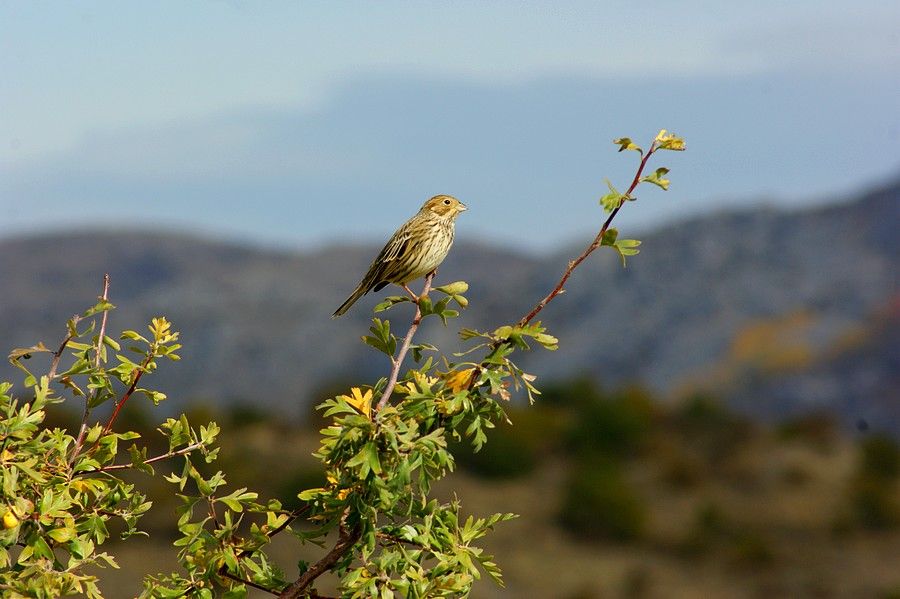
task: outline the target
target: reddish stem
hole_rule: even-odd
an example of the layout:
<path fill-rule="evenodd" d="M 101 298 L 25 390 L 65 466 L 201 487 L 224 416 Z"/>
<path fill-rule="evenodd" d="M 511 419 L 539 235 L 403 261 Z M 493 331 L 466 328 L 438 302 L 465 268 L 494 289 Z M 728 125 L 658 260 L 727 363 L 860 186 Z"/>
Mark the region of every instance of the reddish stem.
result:
<path fill-rule="evenodd" d="M 396 385 L 398 378 L 400 369 L 411 344 L 411 341 L 421 322 L 422 318 L 422 314 L 418 301 L 416 301 L 416 311 L 411 325 L 396 356 L 392 358 L 392 367 L 388 383 L 383 392 L 376 406 L 376 410 L 380 410 L 387 404 Z M 423 289 L 417 299 L 428 295 L 431 288 L 431 284 L 435 273 L 433 272 L 426 276 Z"/>
<path fill-rule="evenodd" d="M 521 327 L 527 324 L 551 301 L 558 295 L 563 292 L 563 287 L 575 269 L 592 253 L 601 246 L 603 237 L 617 214 L 626 200 L 623 198 L 618 205 L 609 215 L 599 232 L 589 246 L 576 258 L 569 263 L 557 285 L 526 315 L 518 321 L 517 326 Z M 650 156 L 656 151 L 655 141 L 642 159 L 632 182 L 624 196 L 630 196 L 639 183 L 641 176 Z"/>
<path fill-rule="evenodd" d="M 109 433 L 121 409 L 136 389 L 139 381 L 149 364 L 153 358 L 153 352 L 151 349 L 147 356 L 139 368 L 136 370 L 131 384 L 123 396 L 116 404 L 113 412 L 109 420 L 101 433 L 101 437 Z"/>

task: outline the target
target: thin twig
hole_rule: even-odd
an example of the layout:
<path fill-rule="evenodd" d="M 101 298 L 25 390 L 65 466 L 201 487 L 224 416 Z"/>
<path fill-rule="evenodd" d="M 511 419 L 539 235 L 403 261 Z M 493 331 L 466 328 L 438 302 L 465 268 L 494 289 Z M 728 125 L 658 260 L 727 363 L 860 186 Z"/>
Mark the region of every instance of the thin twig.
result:
<path fill-rule="evenodd" d="M 172 451 L 149 459 L 139 463 L 118 464 L 105 466 L 92 470 L 82 472 L 82 474 L 87 474 L 99 472 L 104 472 L 116 470 L 132 469 L 140 465 L 150 464 L 189 453 L 201 448 L 204 444 L 197 442 L 176 451 Z"/>
<path fill-rule="evenodd" d="M 626 200 L 623 198 L 617 207 L 612 211 L 604 222 L 600 230 L 592 241 L 579 256 L 569 262 L 558 283 L 546 296 L 535 305 L 533 309 L 517 322 L 517 327 L 523 327 L 533 320 L 554 298 L 564 292 L 564 286 L 576 268 L 592 253 L 602 245 L 602 240 L 615 217 L 620 211 Z M 657 149 L 655 140 L 648 150 L 642 157 L 635 175 L 624 196 L 630 196 L 639 183 L 643 172 L 650 157 Z M 486 366 L 483 362 L 477 366 L 473 371 L 469 382 L 468 389 L 473 389 Z M 509 343 L 509 339 L 504 340 L 497 340 L 491 343 L 491 353 L 505 343 Z"/>
<path fill-rule="evenodd" d="M 279 591 L 272 589 L 256 583 L 250 580 L 242 578 L 233 574 L 226 569 L 228 568 L 224 565 L 219 569 L 219 574 L 227 578 L 273 595 L 277 596 L 279 595 Z"/>
<path fill-rule="evenodd" d="M 101 437 L 109 433 L 121 409 L 136 389 L 139 381 L 154 356 L 152 350 L 147 356 L 138 369 L 136 369 L 132 382 L 127 390 L 119 401 L 117 402 L 113 411 L 101 434 Z"/>
<path fill-rule="evenodd" d="M 55 378 L 61 357 L 69 342 L 73 339 L 73 335 L 71 333 L 67 333 L 66 337 L 62 341 L 58 349 L 54 352 L 49 371 L 47 375 L 49 380 L 53 380 Z M 74 315 L 71 320 L 76 325 L 82 318 L 78 315 Z"/>
<path fill-rule="evenodd" d="M 74 461 L 81 449 L 87 430 L 87 423 L 90 413 L 90 408 L 91 404 L 96 398 L 99 389 L 95 389 L 93 393 L 85 397 L 85 404 L 82 419 L 77 438 L 70 460 L 70 464 Z M 99 367 L 107 322 L 108 310 L 104 310 L 102 315 L 101 324 L 95 348 L 94 365 L 95 369 Z M 104 277 L 102 300 L 107 303 L 108 298 L 110 279 L 108 272 Z"/>
<path fill-rule="evenodd" d="M 342 523 L 339 528 L 339 539 L 331 551 L 318 561 L 310 566 L 296 581 L 286 587 L 279 595 L 280 599 L 296 599 L 304 595 L 307 587 L 313 583 L 316 579 L 334 566 L 355 544 L 362 534 L 359 526 L 349 529 Z"/>
<path fill-rule="evenodd" d="M 416 301 L 416 308 L 414 317 L 411 325 L 396 356 L 391 358 L 392 362 L 392 368 L 388 382 L 376 406 L 376 410 L 380 411 L 385 406 L 389 400 L 398 380 L 399 372 L 405 357 L 411 345 L 411 341 L 421 322 L 422 316 L 420 305 Z M 420 298 L 428 295 L 431 288 L 434 272 L 426 275 L 423 289 L 418 297 Z"/>
<path fill-rule="evenodd" d="M 623 198 L 618 205 L 610 214 L 592 242 L 578 257 L 568 263 L 567 267 L 557 285 L 526 315 L 518 321 L 517 326 L 521 327 L 527 324 L 551 301 L 558 295 L 563 292 L 563 287 L 575 269 L 592 253 L 601 246 L 603 237 L 626 200 Z M 632 182 L 624 196 L 629 196 L 639 184 L 641 176 L 650 156 L 656 151 L 655 141 L 642 159 Z"/>
<path fill-rule="evenodd" d="M 406 545 L 424 550 L 430 549 L 421 543 L 401 538 L 397 536 L 382 532 L 377 532 L 376 537 L 381 540 L 399 545 Z"/>
<path fill-rule="evenodd" d="M 270 539 L 284 530 L 298 518 L 308 511 L 311 507 L 308 503 L 308 505 L 293 511 L 285 521 L 277 527 L 266 533 L 266 536 Z M 238 555 L 239 558 L 246 557 L 259 550 L 261 547 L 251 548 L 242 550 Z"/>

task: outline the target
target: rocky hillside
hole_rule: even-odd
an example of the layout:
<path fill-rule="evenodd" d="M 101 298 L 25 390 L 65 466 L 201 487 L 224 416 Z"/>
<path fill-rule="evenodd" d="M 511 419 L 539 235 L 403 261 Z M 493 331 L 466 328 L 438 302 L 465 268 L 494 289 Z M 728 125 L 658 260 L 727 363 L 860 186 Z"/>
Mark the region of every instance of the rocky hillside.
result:
<path fill-rule="evenodd" d="M 642 252 L 623 269 L 612 252 L 597 252 L 571 280 L 566 294 L 544 312 L 544 320 L 562 341 L 560 351 L 535 355 L 524 364 L 545 379 L 587 374 L 607 382 L 638 381 L 674 395 L 699 386 L 724 393 L 747 410 L 769 418 L 812 409 L 836 409 L 850 423 L 873 418 L 870 407 L 900 396 L 896 374 L 896 323 L 897 275 L 900 186 L 899 182 L 846 203 L 797 211 L 770 209 L 724 213 L 668 226 L 643 236 Z M 104 271 L 112 276 L 113 329 L 133 327 L 155 315 L 166 314 L 184 334 L 183 362 L 167 367 L 159 376 L 174 402 L 197 398 L 220 402 L 251 401 L 292 413 L 304 412 L 318 387 L 337 381 L 370 381 L 386 371 L 382 359 L 358 342 L 375 298 L 368 297 L 345 317 L 334 321 L 329 315 L 354 286 L 377 247 L 331 247 L 308 253 L 276 252 L 193 237 L 89 230 L 78 234 L 49 234 L 0 241 L 0 339 L 5 347 L 57 342 L 66 318 L 94 300 Z M 581 241 L 552 255 L 537 258 L 492 246 L 459 243 L 441 270 L 439 280 L 469 280 L 471 307 L 458 325 L 490 327 L 513 320 L 552 286 L 569 257 L 579 249 Z M 455 330 L 431 324 L 422 334 L 436 344 L 455 344 Z M 874 425 L 900 431 L 896 409 L 878 411 Z M 0 374 L 12 376 L 8 366 Z"/>

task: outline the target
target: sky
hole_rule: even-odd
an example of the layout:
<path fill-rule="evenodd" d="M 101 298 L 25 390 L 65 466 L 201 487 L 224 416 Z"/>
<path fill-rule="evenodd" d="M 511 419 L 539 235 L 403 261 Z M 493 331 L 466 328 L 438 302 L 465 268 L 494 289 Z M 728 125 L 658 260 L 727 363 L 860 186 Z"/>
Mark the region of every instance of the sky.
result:
<path fill-rule="evenodd" d="M 646 143 L 662 127 L 686 137 L 688 152 L 660 156 L 657 165 L 671 168 L 671 191 L 643 191 L 622 215 L 621 226 L 639 229 L 733 207 L 798 206 L 848 197 L 900 176 L 900 3 L 890 1 L 700 2 L 316 2 L 30 2 L 0 0 L 0 237 L 83 227 L 183 230 L 267 245 L 298 247 L 383 240 L 430 195 L 450 192 L 470 206 L 457 225 L 460 236 L 537 249 L 563 244 L 593 228 L 603 218 L 596 200 L 606 191 L 605 177 L 624 188 L 634 168 L 634 154 L 617 154 L 610 140 L 625 135 Z"/>

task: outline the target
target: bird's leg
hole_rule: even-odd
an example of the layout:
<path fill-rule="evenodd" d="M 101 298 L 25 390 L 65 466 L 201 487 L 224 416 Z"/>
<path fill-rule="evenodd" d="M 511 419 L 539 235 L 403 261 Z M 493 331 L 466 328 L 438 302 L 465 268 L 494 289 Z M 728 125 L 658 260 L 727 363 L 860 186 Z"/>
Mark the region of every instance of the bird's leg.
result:
<path fill-rule="evenodd" d="M 407 284 L 402 284 L 403 289 L 407 292 L 414 303 L 418 303 L 419 299 L 417 295 L 409 288 Z"/>

